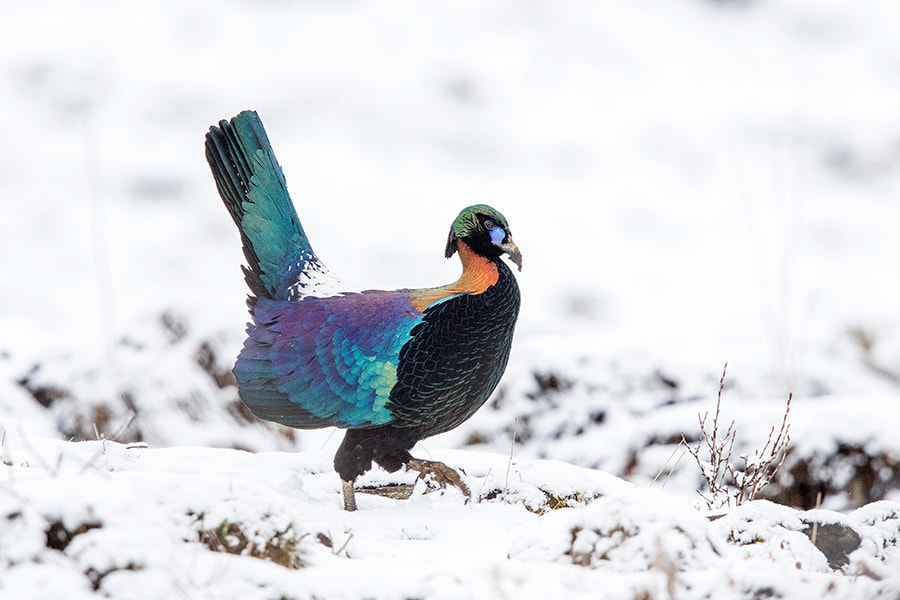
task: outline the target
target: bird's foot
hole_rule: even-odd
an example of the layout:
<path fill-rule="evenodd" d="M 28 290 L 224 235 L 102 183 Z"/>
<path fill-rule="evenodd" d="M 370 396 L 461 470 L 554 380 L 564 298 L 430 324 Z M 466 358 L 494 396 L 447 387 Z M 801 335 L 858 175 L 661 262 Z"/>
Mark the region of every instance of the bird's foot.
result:
<path fill-rule="evenodd" d="M 471 497 L 469 489 L 456 470 L 438 461 L 433 461 L 417 459 L 412 458 L 406 464 L 409 468 L 419 473 L 419 479 L 423 479 L 429 474 L 437 484 L 445 487 L 449 484 L 455 487 L 461 491 L 467 500 Z"/>
<path fill-rule="evenodd" d="M 357 506 L 355 498 L 354 486 L 354 482 L 349 480 L 342 480 L 342 489 L 343 493 L 344 509 L 349 512 L 355 511 L 357 510 Z"/>

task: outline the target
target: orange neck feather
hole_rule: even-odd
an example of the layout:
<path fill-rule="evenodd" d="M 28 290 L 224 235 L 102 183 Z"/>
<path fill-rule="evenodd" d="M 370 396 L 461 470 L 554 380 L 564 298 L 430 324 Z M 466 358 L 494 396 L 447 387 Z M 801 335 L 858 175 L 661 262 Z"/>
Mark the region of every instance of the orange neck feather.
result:
<path fill-rule="evenodd" d="M 457 248 L 463 267 L 462 275 L 456 282 L 440 287 L 415 290 L 411 293 L 411 301 L 414 307 L 421 312 L 428 306 L 437 301 L 452 295 L 461 293 L 480 294 L 497 283 L 499 276 L 496 264 L 490 260 L 477 254 L 466 244 L 461 240 L 457 239 Z"/>

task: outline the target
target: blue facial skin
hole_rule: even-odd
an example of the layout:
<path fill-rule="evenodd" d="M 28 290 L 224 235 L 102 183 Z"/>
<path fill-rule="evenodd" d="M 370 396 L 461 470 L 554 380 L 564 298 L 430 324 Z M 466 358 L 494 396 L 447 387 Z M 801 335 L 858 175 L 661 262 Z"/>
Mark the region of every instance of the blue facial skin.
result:
<path fill-rule="evenodd" d="M 490 230 L 490 235 L 492 242 L 496 245 L 501 244 L 506 236 L 504 229 L 498 226 L 497 226 Z"/>

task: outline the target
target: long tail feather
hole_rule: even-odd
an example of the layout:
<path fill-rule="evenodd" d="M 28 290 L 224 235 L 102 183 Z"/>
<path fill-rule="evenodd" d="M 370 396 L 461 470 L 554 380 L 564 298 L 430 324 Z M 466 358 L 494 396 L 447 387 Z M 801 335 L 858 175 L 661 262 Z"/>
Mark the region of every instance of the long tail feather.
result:
<path fill-rule="evenodd" d="M 305 270 L 307 263 L 316 259 L 288 193 L 283 172 L 277 161 L 260 118 L 255 111 L 244 111 L 229 121 L 222 120 L 217 127 L 212 126 L 206 137 L 206 155 L 221 198 L 239 229 L 248 266 L 244 268 L 245 280 L 255 298 L 289 299 L 289 289 L 299 273 Z"/>

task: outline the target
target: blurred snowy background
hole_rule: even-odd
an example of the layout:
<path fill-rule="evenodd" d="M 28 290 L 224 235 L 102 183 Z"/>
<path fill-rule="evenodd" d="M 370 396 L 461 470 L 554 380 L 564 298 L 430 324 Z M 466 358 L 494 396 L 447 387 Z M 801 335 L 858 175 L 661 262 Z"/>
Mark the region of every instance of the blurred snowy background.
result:
<path fill-rule="evenodd" d="M 772 497 L 809 509 L 820 491 L 827 507 L 843 509 L 898 495 L 900 484 L 900 264 L 900 6 L 887 0 L 851 3 L 832 0 L 398 2 L 46 1 L 7 4 L 0 28 L 0 256 L 0 427 L 7 438 L 145 440 L 151 447 L 204 445 L 264 450 L 333 450 L 341 438 L 331 432 L 290 432 L 248 420 L 228 376 L 246 321 L 239 238 L 217 195 L 204 158 L 202 138 L 210 125 L 250 107 L 261 113 L 312 245 L 329 266 L 347 280 L 369 288 L 429 286 L 454 280 L 459 265 L 441 258 L 447 229 L 460 207 L 485 201 L 505 213 L 524 256 L 522 311 L 509 369 L 494 399 L 461 429 L 423 443 L 421 449 L 468 448 L 508 453 L 516 416 L 517 458 L 553 458 L 607 471 L 643 485 L 672 469 L 681 432 L 696 440 L 698 414 L 713 409 L 723 364 L 729 362 L 722 419 L 736 419 L 739 453 L 761 446 L 792 391 L 792 450 Z M 693 500 L 702 480 L 688 456 L 666 484 Z"/>
<path fill-rule="evenodd" d="M 0 598 L 485 598 L 686 598 L 896 598 L 900 589 L 900 234 L 900 5 L 889 0 L 662 0 L 445 2 L 168 0 L 126 2 L 40 0 L 5 4 L 0 26 L 0 529 Z M 211 124 L 249 108 L 261 113 L 312 245 L 335 273 L 365 288 L 434 286 L 456 279 L 459 264 L 441 258 L 447 229 L 461 207 L 484 201 L 504 212 L 523 254 L 522 311 L 508 371 L 492 400 L 463 427 L 420 444 L 414 453 L 462 467 L 474 497 L 468 505 L 453 491 L 425 494 L 421 481 L 408 502 L 361 494 L 359 513 L 343 513 L 331 458 L 342 436 L 332 431 L 297 432 L 254 421 L 241 406 L 229 373 L 247 319 L 239 237 L 216 193 L 203 153 L 203 136 Z M 699 414 L 714 410 L 723 365 L 728 362 L 721 423 L 736 422 L 735 456 L 761 448 L 792 394 L 789 455 L 766 495 L 784 506 L 755 501 L 708 521 L 700 470 L 678 441 L 700 441 Z M 360 484 L 412 483 L 412 475 L 372 470 Z"/>

